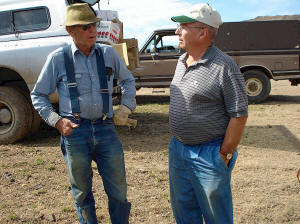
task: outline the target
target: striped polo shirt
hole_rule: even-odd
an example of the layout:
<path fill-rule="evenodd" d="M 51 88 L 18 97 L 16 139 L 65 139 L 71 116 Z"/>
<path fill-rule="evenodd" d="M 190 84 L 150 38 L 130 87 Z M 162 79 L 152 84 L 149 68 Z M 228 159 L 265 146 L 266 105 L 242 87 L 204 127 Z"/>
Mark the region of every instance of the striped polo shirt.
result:
<path fill-rule="evenodd" d="M 211 46 L 205 53 L 200 60 L 186 68 L 186 62 L 187 52 L 179 58 L 174 77 L 171 83 L 170 90 L 170 97 L 169 120 L 171 131 L 174 137 L 185 144 L 190 145 L 194 145 L 199 144 L 219 138 L 224 137 L 230 118 L 244 116 L 248 115 L 248 103 L 245 86 L 244 78 L 234 60 L 215 46 Z"/>

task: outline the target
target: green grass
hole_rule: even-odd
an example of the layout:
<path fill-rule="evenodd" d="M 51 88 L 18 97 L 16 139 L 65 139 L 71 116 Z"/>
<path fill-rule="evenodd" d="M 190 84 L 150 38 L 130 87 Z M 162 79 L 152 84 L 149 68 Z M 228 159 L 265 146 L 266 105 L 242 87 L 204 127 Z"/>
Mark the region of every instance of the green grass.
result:
<path fill-rule="evenodd" d="M 169 110 L 169 103 L 163 103 L 159 104 L 146 104 L 138 105 L 136 109 L 135 108 L 134 113 L 157 113 L 168 114 Z"/>
<path fill-rule="evenodd" d="M 47 193 L 47 191 L 45 190 L 40 190 L 36 192 L 35 195 L 37 196 L 42 195 Z"/>
<path fill-rule="evenodd" d="M 52 164 L 51 164 L 47 166 L 47 168 L 50 172 L 51 171 L 55 170 L 55 166 Z"/>
<path fill-rule="evenodd" d="M 32 175 L 32 171 L 30 169 L 26 168 L 24 169 L 20 169 L 17 171 L 20 177 L 23 178 L 27 177 Z"/>
<path fill-rule="evenodd" d="M 72 208 L 64 207 L 63 209 L 62 207 L 62 212 L 65 213 L 69 213 L 73 212 L 73 209 Z"/>
<path fill-rule="evenodd" d="M 42 159 L 38 159 L 35 161 L 35 165 L 39 166 L 40 165 L 44 165 L 45 163 L 46 162 Z"/>
<path fill-rule="evenodd" d="M 19 218 L 16 214 L 11 212 L 8 217 L 9 220 L 13 222 L 15 222 L 19 220 Z"/>
<path fill-rule="evenodd" d="M 168 156 L 168 149 L 163 150 L 162 152 L 164 156 Z"/>

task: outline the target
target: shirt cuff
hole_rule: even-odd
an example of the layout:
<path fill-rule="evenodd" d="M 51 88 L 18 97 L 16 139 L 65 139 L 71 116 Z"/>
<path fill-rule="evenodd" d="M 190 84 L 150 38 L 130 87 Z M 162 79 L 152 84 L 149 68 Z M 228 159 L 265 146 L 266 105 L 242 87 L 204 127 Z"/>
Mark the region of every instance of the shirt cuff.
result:
<path fill-rule="evenodd" d="M 123 99 L 121 103 L 121 105 L 124 105 L 125 106 L 132 111 L 134 110 L 136 106 L 135 102 L 131 102 L 130 100 L 125 100 Z"/>
<path fill-rule="evenodd" d="M 56 124 L 62 117 L 57 114 L 57 113 L 52 111 L 52 113 L 51 111 L 47 119 L 46 120 L 47 124 L 48 124 L 53 127 L 55 127 Z"/>
<path fill-rule="evenodd" d="M 248 116 L 248 111 L 240 111 L 238 112 L 230 113 L 230 117 L 233 118 L 241 117 L 246 116 Z"/>

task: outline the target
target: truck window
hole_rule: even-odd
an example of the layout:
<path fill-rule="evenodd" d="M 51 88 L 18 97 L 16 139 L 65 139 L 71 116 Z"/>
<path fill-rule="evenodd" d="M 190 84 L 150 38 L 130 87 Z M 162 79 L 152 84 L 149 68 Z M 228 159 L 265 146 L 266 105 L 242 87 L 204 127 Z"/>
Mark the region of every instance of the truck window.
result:
<path fill-rule="evenodd" d="M 146 48 L 144 52 L 145 53 L 151 53 L 151 49 L 153 49 L 154 47 L 156 53 L 162 53 L 179 52 L 178 45 L 178 36 L 176 35 L 168 35 L 166 36 L 156 35 L 149 43 Z"/>
<path fill-rule="evenodd" d="M 33 9 L 28 9 L 20 11 L 17 11 L 13 12 L 14 22 L 15 26 L 15 30 L 18 32 L 24 32 L 40 30 L 47 29 L 50 25 L 50 20 L 47 8 L 35 8 Z"/>
<path fill-rule="evenodd" d="M 177 35 L 174 35 L 170 36 L 161 36 L 159 39 L 159 41 L 156 46 L 157 51 L 160 53 L 178 52 L 178 37 Z"/>
<path fill-rule="evenodd" d="M 1 13 L 0 14 L 0 35 L 7 34 L 9 34 L 13 32 L 12 25 L 11 20 L 12 22 L 11 16 L 11 12 L 3 12 Z"/>
<path fill-rule="evenodd" d="M 155 40 L 155 38 L 151 40 L 151 41 L 147 46 L 144 52 L 145 53 L 151 53 L 151 46 L 154 46 Z"/>

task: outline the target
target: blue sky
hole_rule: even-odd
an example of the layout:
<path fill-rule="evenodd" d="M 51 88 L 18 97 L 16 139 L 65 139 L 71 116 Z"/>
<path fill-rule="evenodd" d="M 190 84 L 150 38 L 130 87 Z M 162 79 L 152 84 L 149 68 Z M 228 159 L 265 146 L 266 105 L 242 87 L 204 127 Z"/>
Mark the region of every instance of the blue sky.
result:
<path fill-rule="evenodd" d="M 142 44 L 154 29 L 165 28 L 172 28 L 177 27 L 175 23 L 171 22 L 170 17 L 182 14 L 195 4 L 201 3 L 203 1 L 189 0 L 112 0 L 102 0 L 100 5 L 101 9 L 118 10 L 119 18 L 124 24 L 124 34 L 125 38 L 129 38 L 133 37 L 138 39 L 140 48 Z M 203 3 L 209 3 L 212 7 L 217 9 L 221 15 L 223 22 L 247 20 L 259 16 L 291 15 L 300 14 L 300 0 L 207 0 Z"/>

